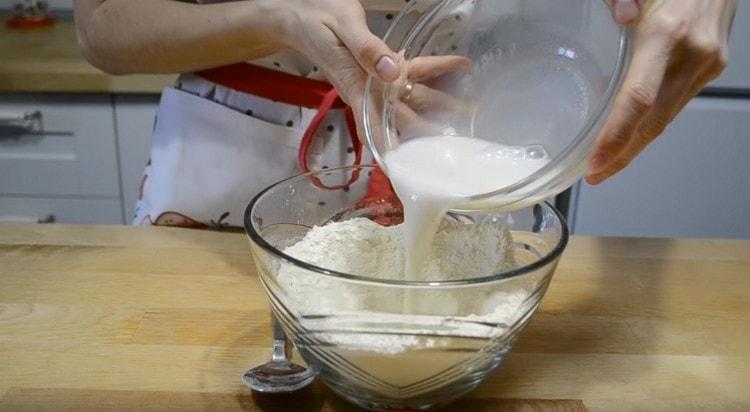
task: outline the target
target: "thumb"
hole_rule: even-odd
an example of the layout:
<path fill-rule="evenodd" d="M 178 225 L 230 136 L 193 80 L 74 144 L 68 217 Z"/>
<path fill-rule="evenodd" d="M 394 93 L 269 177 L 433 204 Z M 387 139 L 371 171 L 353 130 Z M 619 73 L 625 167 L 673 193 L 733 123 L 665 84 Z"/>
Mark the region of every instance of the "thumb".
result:
<path fill-rule="evenodd" d="M 391 49 L 387 46 L 383 40 L 372 34 L 367 26 L 363 13 L 355 18 L 349 18 L 339 23 L 334 31 L 360 66 L 369 74 L 385 82 L 392 82 L 399 78 L 400 74 L 400 69 L 395 56 Z"/>
<path fill-rule="evenodd" d="M 643 7 L 644 0 L 612 0 L 611 10 L 615 21 L 618 25 L 625 26 L 630 26 L 636 23 L 640 17 Z"/>

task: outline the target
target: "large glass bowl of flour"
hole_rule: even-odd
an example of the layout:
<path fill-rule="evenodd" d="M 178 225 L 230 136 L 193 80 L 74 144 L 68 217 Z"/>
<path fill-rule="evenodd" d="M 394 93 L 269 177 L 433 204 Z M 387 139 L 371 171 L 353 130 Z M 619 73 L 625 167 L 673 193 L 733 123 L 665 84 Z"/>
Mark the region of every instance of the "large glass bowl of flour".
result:
<path fill-rule="evenodd" d="M 395 20 L 385 39 L 391 48 L 401 53 L 403 70 L 399 80 L 386 86 L 370 77 L 364 103 L 365 130 L 368 144 L 380 164 L 398 188 L 400 179 L 418 180 L 428 196 L 431 185 L 452 196 L 451 210 L 512 209 L 539 202 L 564 190 L 582 176 L 588 165 L 588 157 L 626 72 L 629 52 L 629 31 L 615 25 L 606 0 L 430 0 L 409 2 Z"/>
<path fill-rule="evenodd" d="M 568 239 L 568 230 L 561 215 L 548 203 L 506 213 L 478 213 L 448 214 L 442 222 L 420 275 L 406 280 L 402 225 L 398 223 L 402 212 L 397 199 L 372 197 L 373 165 L 323 170 L 285 180 L 258 194 L 246 209 L 245 224 L 257 270 L 274 312 L 305 361 L 333 391 L 356 404 L 371 409 L 423 408 L 444 404 L 474 389 L 501 362 L 539 305 Z"/>

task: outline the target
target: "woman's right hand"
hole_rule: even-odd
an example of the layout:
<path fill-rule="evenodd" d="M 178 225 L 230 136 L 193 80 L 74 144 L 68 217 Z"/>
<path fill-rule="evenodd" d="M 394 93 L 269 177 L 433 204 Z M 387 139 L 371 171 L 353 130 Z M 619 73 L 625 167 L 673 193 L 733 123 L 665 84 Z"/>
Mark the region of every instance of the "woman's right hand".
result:
<path fill-rule="evenodd" d="M 399 114 L 410 124 L 423 124 L 417 113 L 433 105 L 444 106 L 453 104 L 450 98 L 421 84 L 422 82 L 445 74 L 467 70 L 471 67 L 471 62 L 466 58 L 454 56 L 440 56 L 420 58 L 405 62 L 402 56 L 392 51 L 381 39 L 370 32 L 366 22 L 365 12 L 359 0 L 320 0 L 313 2 L 306 0 L 291 0 L 279 1 L 271 0 L 266 6 L 280 30 L 280 41 L 282 45 L 303 55 L 325 75 L 329 82 L 335 86 L 341 98 L 352 107 L 358 126 L 360 139 L 364 138 L 361 121 L 364 117 L 362 109 L 367 79 L 370 74 L 384 85 L 396 82 L 395 86 L 401 88 L 408 82 L 415 82 L 413 97 L 408 105 L 404 104 L 399 107 Z"/>
<path fill-rule="evenodd" d="M 371 75 L 387 83 L 392 82 L 399 78 L 400 72 L 395 53 L 379 38 L 370 32 L 366 22 L 365 11 L 358 0 L 287 0 L 281 1 L 271 0 L 267 5 L 268 9 L 279 28 L 280 43 L 304 56 L 327 77 L 328 81 L 335 86 L 343 100 L 358 112 L 363 98 L 367 76 Z"/>

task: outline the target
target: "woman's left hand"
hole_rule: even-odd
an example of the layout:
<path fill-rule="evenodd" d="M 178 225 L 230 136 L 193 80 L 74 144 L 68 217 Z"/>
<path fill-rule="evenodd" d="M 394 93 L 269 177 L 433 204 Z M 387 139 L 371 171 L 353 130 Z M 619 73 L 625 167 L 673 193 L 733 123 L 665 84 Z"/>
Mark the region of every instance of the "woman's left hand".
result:
<path fill-rule="evenodd" d="M 598 184 L 623 169 L 652 141 L 664 131 L 667 126 L 694 96 L 707 84 L 722 72 L 728 61 L 728 37 L 737 5 L 737 0 L 614 0 L 612 10 L 617 23 L 625 26 L 635 24 L 632 61 L 621 90 L 614 103 L 613 110 L 594 147 L 586 180 L 591 184 Z"/>

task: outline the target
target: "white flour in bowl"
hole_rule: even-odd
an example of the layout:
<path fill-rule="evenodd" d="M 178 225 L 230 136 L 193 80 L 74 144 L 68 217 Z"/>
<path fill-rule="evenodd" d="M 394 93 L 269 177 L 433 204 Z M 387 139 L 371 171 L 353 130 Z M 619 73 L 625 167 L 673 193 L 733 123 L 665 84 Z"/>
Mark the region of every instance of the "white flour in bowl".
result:
<path fill-rule="evenodd" d="M 302 240 L 284 250 L 288 254 L 303 261 L 338 272 L 379 279 L 405 280 L 405 261 L 403 243 L 403 225 L 385 227 L 365 218 L 356 218 L 311 229 Z M 511 251 L 511 238 L 506 228 L 494 222 L 471 224 L 443 221 L 434 241 L 429 258 L 416 276 L 410 278 L 417 280 L 455 280 L 489 275 L 512 268 L 514 264 Z"/>
<path fill-rule="evenodd" d="M 421 290 L 376 286 L 332 278 L 285 263 L 279 268 L 278 281 L 289 296 L 294 311 L 299 313 L 306 329 L 316 331 L 317 337 L 339 347 L 383 353 L 398 353 L 410 348 L 428 348 L 445 344 L 435 340 L 439 336 L 485 339 L 500 336 L 520 316 L 529 292 L 526 288 L 507 289 L 498 287 L 479 290 L 475 287 Z M 402 225 L 385 227 L 363 217 L 312 228 L 302 240 L 284 250 L 286 254 L 320 267 L 344 273 L 379 279 L 405 280 L 405 262 Z M 410 279 L 437 281 L 465 279 L 494 274 L 513 268 L 512 241 L 509 231 L 497 222 L 470 224 L 444 221 L 438 230 L 427 260 L 420 273 Z"/>

